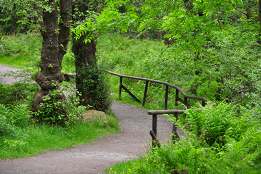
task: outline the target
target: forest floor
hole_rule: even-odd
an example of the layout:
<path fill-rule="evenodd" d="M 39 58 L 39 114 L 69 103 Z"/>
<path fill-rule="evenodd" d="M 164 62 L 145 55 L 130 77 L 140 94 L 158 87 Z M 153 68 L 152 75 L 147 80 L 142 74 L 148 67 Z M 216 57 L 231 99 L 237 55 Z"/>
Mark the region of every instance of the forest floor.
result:
<path fill-rule="evenodd" d="M 96 174 L 103 173 L 103 170 L 117 163 L 134 159 L 143 154 L 145 150 L 148 151 L 150 146 L 151 139 L 149 132 L 152 128 L 152 118 L 147 114 L 147 110 L 131 105 L 114 102 L 111 107 L 113 112 L 119 121 L 121 129 L 120 133 L 101 137 L 97 141 L 61 150 L 49 150 L 42 154 L 41 154 L 26 158 L 12 159 L 4 159 L 0 160 L 0 174 L 26 174 L 30 173 L 37 174 L 35 173 L 58 174 L 77 174 L 81 173 L 88 174 Z M 167 139 L 171 139 L 170 134 L 172 130 L 172 125 L 165 116 L 160 115 L 158 118 L 158 128 L 157 132 L 158 138 L 161 142 L 168 143 Z M 16 71 L 17 69 L 11 67 L 0 65 L 0 74 L 6 73 L 9 70 Z M 2 77 L 2 83 L 8 84 L 12 83 L 16 80 L 11 77 Z M 178 130 L 178 134 L 182 135 L 181 130 Z"/>

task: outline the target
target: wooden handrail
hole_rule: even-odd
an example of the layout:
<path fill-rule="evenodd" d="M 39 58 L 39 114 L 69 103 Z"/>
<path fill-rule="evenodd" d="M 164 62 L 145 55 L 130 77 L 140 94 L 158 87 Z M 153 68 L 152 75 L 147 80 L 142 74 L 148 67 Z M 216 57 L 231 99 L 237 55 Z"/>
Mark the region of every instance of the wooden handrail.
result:
<path fill-rule="evenodd" d="M 169 91 L 168 87 L 170 87 L 176 89 L 176 93 L 175 104 L 177 107 L 177 101 L 179 101 L 188 107 L 190 107 L 191 106 L 187 103 L 187 99 L 191 99 L 200 100 L 202 101 L 202 105 L 205 106 L 206 102 L 209 101 L 208 99 L 201 97 L 194 96 L 188 95 L 179 87 L 166 82 L 145 78 L 124 75 L 109 71 L 105 70 L 103 70 L 113 75 L 119 76 L 120 77 L 119 94 L 119 98 L 121 95 L 121 89 L 123 89 L 133 97 L 136 101 L 141 103 L 140 100 L 128 90 L 126 90 L 127 88 L 123 86 L 122 81 L 123 78 L 127 78 L 139 80 L 146 81 L 146 84 L 144 92 L 144 96 L 142 102 L 142 107 L 145 105 L 147 89 L 148 89 L 148 82 L 156 83 L 165 85 L 166 86 L 165 97 L 165 103 L 164 107 L 165 111 L 167 109 L 168 91 Z M 184 97 L 184 100 L 179 97 L 178 96 L 179 91 Z"/>
<path fill-rule="evenodd" d="M 148 111 L 148 115 L 159 114 L 172 114 L 179 113 L 177 114 L 182 114 L 187 110 L 179 110 L 175 109 L 173 110 L 150 110 Z"/>
<path fill-rule="evenodd" d="M 178 119 L 178 114 L 182 114 L 185 113 L 186 110 L 178 110 L 176 109 L 172 110 L 150 110 L 148 111 L 148 115 L 152 115 L 152 131 L 151 129 L 150 134 L 152 138 L 152 147 L 158 146 L 159 147 L 160 147 L 160 143 L 158 139 L 157 138 L 157 115 L 160 114 L 174 114 L 174 118 L 175 117 L 177 121 Z M 177 133 L 177 124 L 175 123 L 173 123 L 172 134 L 173 134 L 172 137 L 173 141 L 175 138 L 176 140 L 179 139 L 179 135 Z"/>

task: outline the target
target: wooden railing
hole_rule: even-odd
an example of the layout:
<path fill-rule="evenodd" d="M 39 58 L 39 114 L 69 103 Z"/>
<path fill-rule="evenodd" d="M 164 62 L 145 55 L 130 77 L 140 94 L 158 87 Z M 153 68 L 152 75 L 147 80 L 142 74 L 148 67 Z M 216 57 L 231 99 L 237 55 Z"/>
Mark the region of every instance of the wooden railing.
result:
<path fill-rule="evenodd" d="M 176 89 L 175 102 L 175 106 L 178 106 L 178 101 L 179 101 L 184 104 L 187 108 L 190 108 L 192 106 L 188 104 L 188 99 L 202 100 L 202 106 L 205 106 L 208 99 L 201 97 L 191 96 L 186 94 L 180 87 L 176 86 L 173 85 L 166 82 L 144 78 L 132 76 L 123 75 L 109 71 L 106 71 L 109 73 L 120 77 L 119 88 L 119 97 L 121 97 L 121 93 L 123 88 L 136 102 L 142 103 L 142 107 L 144 107 L 146 100 L 147 92 L 148 90 L 148 86 L 149 82 L 154 83 L 165 85 L 165 97 L 164 110 L 167 110 L 169 88 L 172 88 Z M 142 102 L 132 93 L 123 85 L 123 78 L 127 78 L 141 80 L 146 82 L 145 85 L 144 93 Z M 180 92 L 184 96 L 184 100 L 178 96 Z"/>
<path fill-rule="evenodd" d="M 157 146 L 159 147 L 161 146 L 160 143 L 157 138 L 157 115 L 160 114 L 174 114 L 175 119 L 176 117 L 176 121 L 178 120 L 178 116 L 179 114 L 183 114 L 186 110 L 179 110 L 176 109 L 172 110 L 149 110 L 148 113 L 150 115 L 152 115 L 152 131 L 151 129 L 150 134 L 152 138 L 152 145 L 153 147 Z M 177 133 L 177 124 L 175 123 L 173 123 L 172 134 L 172 140 L 177 140 L 179 139 L 179 135 Z"/>
<path fill-rule="evenodd" d="M 207 101 L 209 101 L 208 99 L 201 97 L 187 95 L 180 87 L 176 86 L 173 85 L 166 82 L 144 78 L 132 76 L 123 75 L 109 71 L 106 71 L 109 73 L 120 77 L 119 88 L 119 97 L 121 97 L 122 88 L 123 89 L 135 100 L 140 103 L 141 103 L 141 101 L 123 85 L 123 78 L 127 78 L 145 81 L 145 86 L 143 98 L 142 103 L 142 107 L 144 107 L 146 101 L 146 97 L 148 89 L 148 84 L 149 82 L 154 83 L 165 85 L 165 97 L 164 110 L 152 110 L 148 111 L 148 115 L 152 115 L 152 129 L 150 132 L 150 134 L 152 138 L 152 143 L 153 147 L 158 146 L 160 147 L 160 143 L 157 138 L 157 115 L 162 114 L 173 114 L 176 119 L 176 121 L 178 120 L 178 116 L 179 114 L 183 114 L 186 110 L 176 110 L 178 109 L 171 110 L 167 110 L 169 88 L 173 88 L 176 89 L 175 102 L 175 106 L 178 106 L 178 101 L 179 101 L 184 104 L 187 108 L 190 108 L 191 106 L 192 105 L 188 104 L 188 99 L 201 100 L 201 103 L 203 107 L 205 106 Z M 172 139 L 179 139 L 179 137 L 177 133 L 177 126 L 174 122 L 173 124 L 172 135 Z M 178 96 L 180 92 L 184 96 L 184 100 Z"/>

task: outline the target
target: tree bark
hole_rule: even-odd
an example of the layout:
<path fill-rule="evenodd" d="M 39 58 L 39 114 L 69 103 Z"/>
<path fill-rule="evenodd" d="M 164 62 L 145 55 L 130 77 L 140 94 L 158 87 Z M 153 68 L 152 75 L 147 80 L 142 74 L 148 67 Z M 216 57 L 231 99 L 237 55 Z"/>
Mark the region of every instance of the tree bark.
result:
<path fill-rule="evenodd" d="M 58 24 L 58 13 L 56 4 L 54 0 L 49 0 L 47 5 L 52 9 L 49 11 L 43 10 L 43 25 L 41 31 L 42 37 L 43 37 L 41 53 L 41 59 L 39 64 L 41 71 L 36 74 L 35 78 L 36 82 L 41 86 L 41 90 L 37 92 L 34 96 L 33 111 L 41 110 L 41 104 L 51 101 L 44 100 L 48 97 L 49 99 L 51 96 L 53 102 L 58 102 L 62 103 L 66 98 L 62 91 L 60 89 L 60 83 L 64 80 L 64 76 L 61 72 L 62 67 L 61 65 L 63 57 L 66 52 L 66 50 L 69 39 L 70 28 L 69 21 L 71 17 L 72 7 L 72 0 L 60 0 L 60 12 L 62 23 Z M 49 92 L 55 90 L 59 91 L 59 95 L 54 98 Z M 65 112 L 64 108 L 58 108 L 59 111 L 55 113 Z"/>
<path fill-rule="evenodd" d="M 81 95 L 79 96 L 81 100 L 81 105 L 89 107 L 87 106 L 92 103 L 89 101 L 94 97 L 90 96 L 90 92 L 85 88 L 86 84 L 91 82 L 91 80 L 93 84 L 91 85 L 93 89 L 87 89 L 90 90 L 95 90 L 96 84 L 98 77 L 95 77 L 95 76 L 87 78 L 87 76 L 91 76 L 90 75 L 88 70 L 95 68 L 97 68 L 96 59 L 96 54 L 95 56 L 96 50 L 96 45 L 93 39 L 89 42 L 85 43 L 84 41 L 87 36 L 88 35 L 82 35 L 78 40 L 74 39 L 73 40 L 73 45 L 72 50 L 75 56 L 75 60 L 76 78 L 76 87 L 78 91 Z M 88 81 L 84 81 L 88 79 L 90 80 Z"/>
<path fill-rule="evenodd" d="M 72 50 L 75 56 L 76 80 L 76 87 L 78 91 L 81 95 L 78 95 L 81 101 L 82 102 L 79 104 L 89 107 L 89 104 L 94 109 L 101 111 L 107 111 L 111 104 L 109 86 L 105 80 L 105 75 L 98 69 L 96 59 L 96 39 L 93 32 L 87 31 L 86 30 L 85 34 L 76 40 L 73 36 L 73 46 Z M 74 16 L 75 16 L 74 21 L 80 22 L 85 20 L 85 16 L 89 12 L 86 10 L 95 11 L 99 10 L 98 5 L 100 1 L 87 1 L 79 0 L 76 5 L 77 5 L 77 11 L 73 11 Z M 85 43 L 85 39 L 90 36 L 92 37 L 87 39 L 90 41 L 86 42 Z M 78 13 L 85 15 L 80 16 L 76 15 Z"/>
<path fill-rule="evenodd" d="M 59 83 L 63 81 L 63 76 L 61 72 L 61 66 L 60 62 L 58 58 L 59 47 L 58 38 L 58 15 L 57 8 L 54 2 L 54 0 L 49 0 L 49 4 L 48 5 L 52 7 L 52 12 L 46 11 L 43 12 L 43 26 L 41 30 L 41 35 L 42 33 L 43 39 L 41 53 L 41 58 L 39 66 L 41 67 L 41 72 L 36 73 L 36 82 L 41 86 L 42 90 L 47 91 L 52 90 L 59 89 Z"/>
<path fill-rule="evenodd" d="M 88 79 L 87 76 L 90 76 L 88 71 L 87 70 L 92 68 L 93 67 L 97 67 L 96 60 L 96 45 L 93 38 L 90 42 L 85 42 L 86 37 L 88 37 L 89 32 L 85 33 L 87 34 L 81 36 L 80 38 L 76 40 L 74 35 L 73 38 L 73 43 L 72 50 L 75 56 L 75 60 L 76 80 L 76 88 L 80 94 L 80 95 L 77 94 L 80 99 L 81 103 L 80 104 L 84 106 L 88 106 L 91 102 L 90 103 L 91 98 L 89 90 L 91 89 L 86 89 L 86 83 L 90 83 L 85 81 Z M 89 1 L 83 1 L 81 0 L 76 4 L 77 6 L 78 11 L 73 11 L 74 14 L 78 13 L 82 13 L 85 15 L 81 16 L 77 16 L 75 15 L 74 21 L 82 21 L 84 20 L 87 13 L 88 8 L 87 3 L 88 5 Z M 91 78 L 93 82 L 93 88 L 96 86 L 94 82 L 98 80 L 92 79 L 95 77 L 91 77 Z"/>
<path fill-rule="evenodd" d="M 72 15 L 72 0 L 60 0 L 60 14 L 61 20 L 59 24 L 59 27 L 60 29 L 58 38 L 59 42 L 59 56 L 58 56 L 60 64 L 62 63 L 63 56 L 66 54 L 67 47 L 70 37 L 70 22 Z"/>

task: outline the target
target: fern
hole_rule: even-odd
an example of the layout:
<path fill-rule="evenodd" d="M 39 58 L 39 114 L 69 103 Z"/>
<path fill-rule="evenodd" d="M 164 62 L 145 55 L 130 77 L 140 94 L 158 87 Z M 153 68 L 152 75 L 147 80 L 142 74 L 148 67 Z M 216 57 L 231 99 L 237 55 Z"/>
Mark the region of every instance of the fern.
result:
<path fill-rule="evenodd" d="M 21 127 L 23 128 L 27 126 L 29 121 L 30 115 L 26 104 L 23 104 L 15 106 L 15 108 L 12 108 L 14 109 L 10 111 L 10 115 L 12 120 L 12 124 L 16 126 Z"/>
<path fill-rule="evenodd" d="M 5 105 L 0 104 L 0 136 L 13 135 L 15 135 L 15 131 L 14 127 L 10 124 L 9 125 L 8 120 L 7 118 L 9 113 L 9 109 L 4 106 Z"/>

